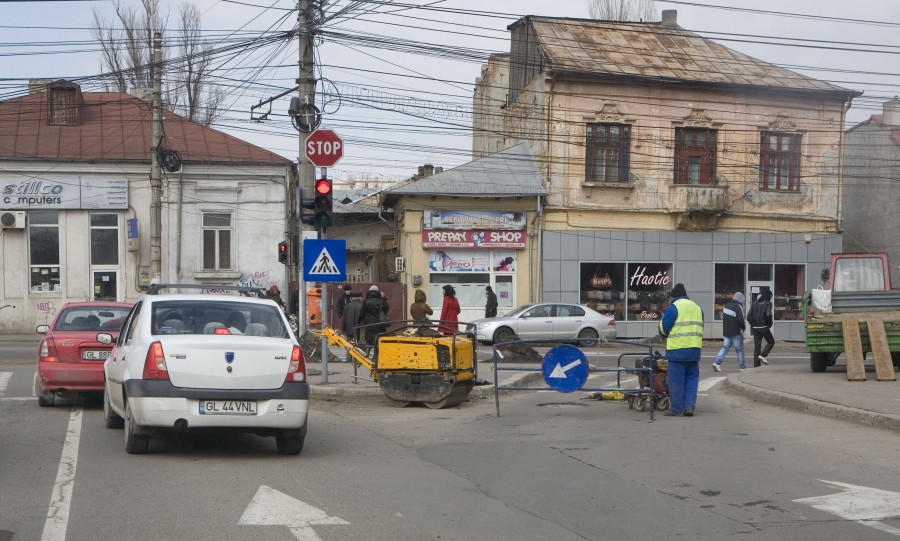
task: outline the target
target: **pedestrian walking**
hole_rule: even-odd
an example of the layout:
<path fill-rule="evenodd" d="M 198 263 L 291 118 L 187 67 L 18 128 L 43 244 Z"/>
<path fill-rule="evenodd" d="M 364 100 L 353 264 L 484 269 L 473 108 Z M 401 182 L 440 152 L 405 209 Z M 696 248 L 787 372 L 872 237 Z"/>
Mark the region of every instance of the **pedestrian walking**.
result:
<path fill-rule="evenodd" d="M 659 324 L 659 334 L 666 338 L 666 357 L 668 364 L 668 377 L 670 404 L 670 410 L 663 414 L 667 416 L 694 416 L 699 382 L 699 363 L 701 356 L 703 329 L 703 312 L 696 303 L 688 298 L 684 285 L 678 282 L 670 292 L 671 301 Z"/>
<path fill-rule="evenodd" d="M 744 334 L 746 327 L 744 312 L 744 304 L 745 298 L 742 292 L 735 292 L 731 300 L 724 306 L 722 313 L 723 344 L 712 366 L 716 372 L 720 372 L 724 359 L 733 346 L 738 358 L 739 369 L 742 371 L 746 369 L 744 343 Z"/>
<path fill-rule="evenodd" d="M 286 306 L 281 296 L 280 291 L 277 285 L 272 285 L 266 292 L 266 298 L 274 301 L 280 306 L 282 310 L 286 310 Z"/>
<path fill-rule="evenodd" d="M 458 316 L 461 311 L 459 303 L 455 295 L 455 289 L 448 284 L 443 286 L 444 296 L 441 313 L 440 320 L 441 331 L 445 334 L 452 334 L 458 330 Z"/>
<path fill-rule="evenodd" d="M 427 303 L 426 293 L 418 288 L 414 295 L 414 302 L 410 307 L 410 315 L 415 325 L 427 325 L 431 323 L 428 316 L 433 315 L 433 311 Z"/>
<path fill-rule="evenodd" d="M 344 316 L 344 312 L 346 305 L 350 302 L 352 289 L 351 285 L 345 284 L 343 287 L 343 293 L 337 301 L 336 306 L 337 313 L 339 318 L 343 321 Z"/>
<path fill-rule="evenodd" d="M 341 329 L 344 335 L 354 342 L 359 341 L 359 333 L 356 324 L 363 306 L 360 298 L 360 294 L 351 292 L 350 299 L 343 308 L 343 317 L 341 320 Z"/>
<path fill-rule="evenodd" d="M 369 289 L 363 302 L 357 321 L 357 325 L 367 325 L 364 329 L 364 338 L 366 343 L 370 345 L 374 345 L 378 334 L 385 332 L 387 329 L 387 314 L 389 310 L 387 298 L 383 296 L 376 284 L 372 285 Z"/>
<path fill-rule="evenodd" d="M 497 315 L 498 302 L 497 297 L 493 290 L 491 286 L 486 286 L 485 291 L 486 293 L 485 318 L 494 317 Z"/>
<path fill-rule="evenodd" d="M 765 289 L 758 295 L 757 300 L 753 302 L 748 312 L 747 319 L 751 327 L 751 331 L 754 339 L 754 367 L 759 367 L 762 365 L 770 365 L 767 358 L 774 346 L 775 340 L 771 330 L 773 323 L 773 309 L 771 301 L 772 295 L 770 289 Z M 767 342 L 764 349 L 761 347 L 763 339 Z"/>

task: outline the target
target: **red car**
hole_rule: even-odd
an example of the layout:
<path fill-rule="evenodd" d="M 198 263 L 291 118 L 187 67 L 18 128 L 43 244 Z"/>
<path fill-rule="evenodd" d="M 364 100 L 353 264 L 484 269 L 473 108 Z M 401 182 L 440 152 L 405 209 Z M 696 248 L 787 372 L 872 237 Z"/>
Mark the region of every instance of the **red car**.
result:
<path fill-rule="evenodd" d="M 41 407 L 53 406 L 56 396 L 72 396 L 78 393 L 102 393 L 104 389 L 104 362 L 112 348 L 112 344 L 101 344 L 96 341 L 96 334 L 103 332 L 117 336 L 124 320 L 132 308 L 131 303 L 107 302 L 67 302 L 50 325 L 41 325 L 36 328 L 37 333 L 43 334 L 38 351 L 38 366 L 35 374 L 34 391 Z"/>

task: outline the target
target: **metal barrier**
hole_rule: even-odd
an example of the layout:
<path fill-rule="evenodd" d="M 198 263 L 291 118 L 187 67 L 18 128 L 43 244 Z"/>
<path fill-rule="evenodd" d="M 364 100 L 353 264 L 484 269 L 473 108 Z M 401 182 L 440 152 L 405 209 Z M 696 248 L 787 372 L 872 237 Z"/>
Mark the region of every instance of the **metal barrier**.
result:
<path fill-rule="evenodd" d="M 650 400 L 650 420 L 653 420 L 657 399 L 664 395 L 654 390 L 653 375 L 655 361 L 663 357 L 654 355 L 653 348 L 650 343 L 616 339 L 610 342 L 638 346 L 647 348 L 647 353 L 626 352 L 619 355 L 616 368 L 589 367 L 589 375 L 593 372 L 613 372 L 617 374 L 616 381 L 617 387 L 580 387 L 577 391 L 590 392 L 618 392 L 635 399 Z M 543 362 L 537 369 L 533 366 L 500 366 L 498 361 L 504 357 L 497 349 L 516 344 L 558 344 L 559 340 L 541 339 L 530 339 L 507 342 L 493 346 L 493 355 L 492 359 L 493 367 L 496 416 L 500 417 L 500 391 L 530 391 L 553 390 L 549 385 L 539 387 L 529 386 L 501 385 L 499 375 L 502 371 L 517 371 L 542 372 Z M 622 387 L 622 373 L 630 376 L 643 373 L 647 373 L 648 386 Z M 648 367 L 632 367 L 622 368 L 621 363 L 623 358 L 637 356 L 648 361 Z M 596 339 L 576 339 L 580 342 L 596 343 Z M 639 386 L 642 378 L 638 377 Z"/>

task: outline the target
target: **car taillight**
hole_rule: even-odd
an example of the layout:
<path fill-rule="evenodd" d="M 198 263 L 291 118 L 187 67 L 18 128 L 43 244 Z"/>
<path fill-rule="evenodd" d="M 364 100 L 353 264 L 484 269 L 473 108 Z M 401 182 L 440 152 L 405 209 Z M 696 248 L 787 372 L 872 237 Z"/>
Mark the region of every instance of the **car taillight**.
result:
<path fill-rule="evenodd" d="M 285 382 L 301 382 L 306 381 L 306 369 L 305 362 L 301 348 L 297 346 L 294 346 L 292 351 L 289 369 Z"/>
<path fill-rule="evenodd" d="M 39 350 L 39 362 L 58 362 L 59 358 L 54 344 L 52 338 L 47 338 L 42 341 Z"/>
<path fill-rule="evenodd" d="M 143 379 L 148 380 L 168 380 L 169 378 L 163 350 L 162 346 L 160 342 L 153 342 L 150 346 L 145 361 L 143 375 Z"/>

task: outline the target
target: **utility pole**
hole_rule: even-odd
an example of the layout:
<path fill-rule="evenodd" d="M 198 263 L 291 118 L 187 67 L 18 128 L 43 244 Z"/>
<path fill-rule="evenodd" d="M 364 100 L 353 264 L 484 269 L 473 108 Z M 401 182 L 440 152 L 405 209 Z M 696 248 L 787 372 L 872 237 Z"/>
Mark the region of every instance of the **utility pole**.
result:
<path fill-rule="evenodd" d="M 150 239 L 151 257 L 151 280 L 161 280 L 161 195 L 162 189 L 161 170 L 158 155 L 159 146 L 162 135 L 161 94 L 162 53 L 162 38 L 160 32 L 154 32 L 152 44 L 152 127 L 150 183 L 151 187 Z"/>

